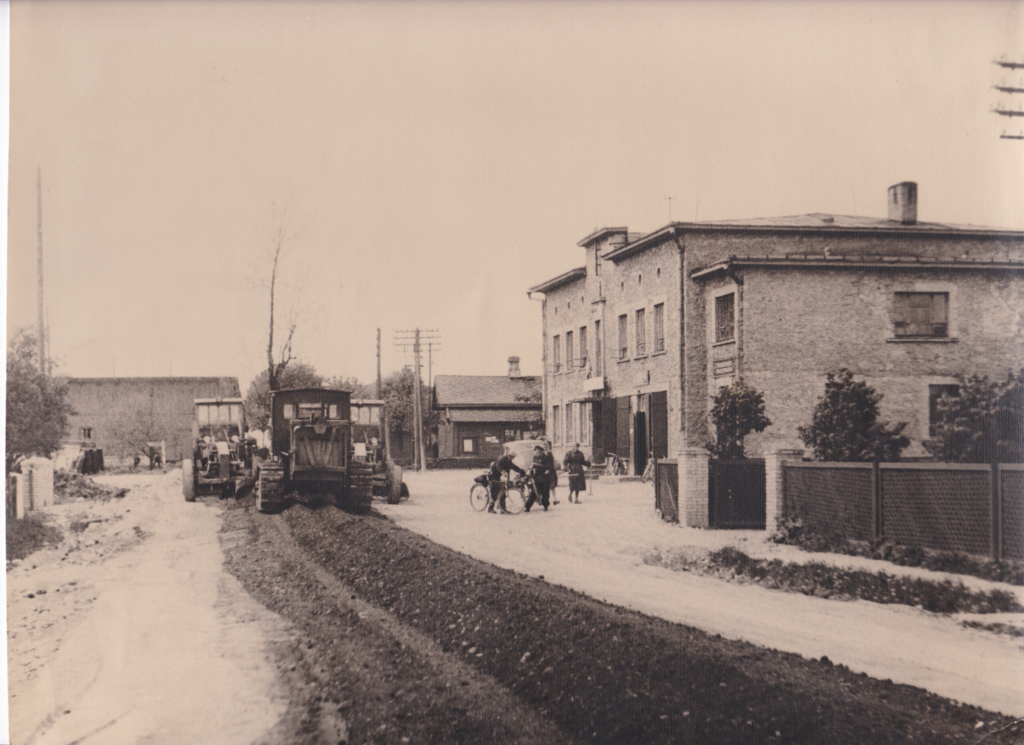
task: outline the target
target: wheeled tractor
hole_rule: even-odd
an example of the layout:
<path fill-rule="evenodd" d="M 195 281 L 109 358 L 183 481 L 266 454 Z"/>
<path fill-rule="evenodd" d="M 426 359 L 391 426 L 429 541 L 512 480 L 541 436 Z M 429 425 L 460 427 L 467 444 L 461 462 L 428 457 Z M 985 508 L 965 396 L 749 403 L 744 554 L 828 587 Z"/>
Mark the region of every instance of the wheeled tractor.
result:
<path fill-rule="evenodd" d="M 198 494 L 219 493 L 224 496 L 234 495 L 238 481 L 245 478 L 251 465 L 251 451 L 245 439 L 245 429 L 243 400 L 239 398 L 194 399 L 193 434 L 193 449 L 182 461 L 182 487 L 185 501 L 194 502 Z"/>

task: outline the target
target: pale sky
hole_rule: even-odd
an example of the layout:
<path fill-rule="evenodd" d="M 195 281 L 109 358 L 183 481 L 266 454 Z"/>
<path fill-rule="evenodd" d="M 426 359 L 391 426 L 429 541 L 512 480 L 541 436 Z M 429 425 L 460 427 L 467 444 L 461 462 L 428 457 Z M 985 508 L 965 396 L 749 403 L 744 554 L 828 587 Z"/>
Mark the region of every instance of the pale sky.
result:
<path fill-rule="evenodd" d="M 504 374 L 508 355 L 519 355 L 524 374 L 541 374 L 541 307 L 526 290 L 583 262 L 577 241 L 602 225 L 654 231 L 672 219 L 689 221 L 827 212 L 884 217 L 886 187 L 907 179 L 919 184 L 919 220 L 1024 229 L 1024 143 L 998 137 L 1020 123 L 991 113 L 1002 74 L 993 59 L 1024 56 L 1023 3 L 426 3 L 232 2 L 15 2 L 11 12 L 11 90 L 8 330 L 36 323 L 37 169 L 42 173 L 42 228 L 51 352 L 62 373 L 74 376 L 235 375 L 244 389 L 265 362 L 270 235 L 283 215 L 290 235 L 281 268 L 280 327 L 295 313 L 294 353 L 323 374 L 375 378 L 375 328 L 381 327 L 385 376 L 408 360 L 392 342 L 396 330 L 436 328 L 442 344 L 433 361 L 433 374 Z"/>

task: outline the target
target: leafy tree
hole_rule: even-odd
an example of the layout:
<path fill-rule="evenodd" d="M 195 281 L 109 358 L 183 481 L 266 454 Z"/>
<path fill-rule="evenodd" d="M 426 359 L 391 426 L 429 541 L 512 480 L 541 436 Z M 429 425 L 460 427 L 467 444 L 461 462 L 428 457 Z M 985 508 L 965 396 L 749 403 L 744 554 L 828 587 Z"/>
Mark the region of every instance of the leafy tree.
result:
<path fill-rule="evenodd" d="M 1011 373 L 1005 382 L 990 382 L 986 376 L 961 377 L 958 395 L 940 397 L 937 406 L 939 419 L 932 439 L 924 443 L 927 450 L 940 462 L 989 463 L 994 462 L 1013 463 L 1024 462 L 1024 369 L 1015 375 Z"/>
<path fill-rule="evenodd" d="M 714 397 L 711 418 L 716 430 L 716 440 L 711 449 L 712 454 L 719 458 L 737 459 L 744 458 L 744 439 L 750 432 L 761 432 L 772 423 L 764 414 L 765 407 L 763 394 L 739 380 L 719 391 L 718 395 Z"/>
<path fill-rule="evenodd" d="M 168 427 L 167 422 L 174 420 L 174 412 L 170 402 L 161 397 L 141 392 L 128 394 L 122 393 L 108 412 L 105 437 L 116 454 L 121 458 L 136 456 L 147 452 L 147 442 L 171 441 L 170 446 L 175 438 L 172 428 Z"/>
<path fill-rule="evenodd" d="M 68 388 L 66 379 L 39 372 L 36 336 L 22 328 L 9 340 L 7 352 L 6 437 L 6 461 L 9 468 L 15 458 L 22 455 L 50 455 L 59 449 L 66 435 L 68 418 L 73 412 L 68 397 Z"/>
<path fill-rule="evenodd" d="M 362 383 L 355 376 L 336 376 L 327 380 L 324 385 L 328 388 L 336 390 L 342 390 L 349 391 L 353 399 L 376 399 L 376 388 L 375 384 Z"/>
<path fill-rule="evenodd" d="M 300 362 L 295 362 L 279 371 L 278 388 L 272 389 L 268 383 L 269 371 L 264 369 L 254 378 L 247 392 L 244 403 L 247 426 L 253 429 L 266 430 L 270 422 L 270 391 L 295 388 L 322 387 L 324 378 L 318 374 L 313 366 Z"/>
<path fill-rule="evenodd" d="M 412 436 L 414 432 L 414 410 L 415 374 L 408 369 L 403 368 L 384 379 L 382 383 L 382 392 L 388 415 L 389 432 L 397 434 L 402 433 Z M 435 430 L 439 418 L 438 413 L 429 408 L 428 388 L 421 383 L 424 429 L 428 432 Z"/>
<path fill-rule="evenodd" d="M 879 404 L 883 396 L 862 381 L 855 381 L 850 370 L 843 368 L 836 373 L 827 373 L 824 394 L 818 401 L 811 425 L 807 427 L 799 427 L 798 431 L 806 446 L 812 450 L 816 459 L 824 461 L 854 462 L 873 461 L 898 461 L 902 450 L 909 445 L 909 439 L 901 434 L 906 426 L 905 422 L 890 425 L 878 422 Z"/>

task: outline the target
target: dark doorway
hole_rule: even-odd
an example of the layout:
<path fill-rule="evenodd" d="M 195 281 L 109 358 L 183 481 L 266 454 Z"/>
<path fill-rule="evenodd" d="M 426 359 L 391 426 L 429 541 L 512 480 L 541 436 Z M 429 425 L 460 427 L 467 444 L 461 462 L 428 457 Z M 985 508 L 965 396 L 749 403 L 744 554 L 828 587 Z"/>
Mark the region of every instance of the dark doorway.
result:
<path fill-rule="evenodd" d="M 616 406 L 616 416 L 617 434 L 614 451 L 619 458 L 629 459 L 631 446 L 630 439 L 630 396 L 615 398 Z"/>
<path fill-rule="evenodd" d="M 650 457 L 657 459 L 668 458 L 667 391 L 653 392 L 650 397 L 650 428 L 651 434 Z"/>
<path fill-rule="evenodd" d="M 608 453 L 617 453 L 617 422 L 616 420 L 617 408 L 616 400 L 612 398 L 605 398 L 600 401 L 602 421 L 601 419 L 602 435 L 601 441 L 604 456 L 607 457 Z"/>
<path fill-rule="evenodd" d="M 638 411 L 634 416 L 634 474 L 643 474 L 647 466 L 648 454 L 648 438 L 647 417 L 646 412 Z"/>

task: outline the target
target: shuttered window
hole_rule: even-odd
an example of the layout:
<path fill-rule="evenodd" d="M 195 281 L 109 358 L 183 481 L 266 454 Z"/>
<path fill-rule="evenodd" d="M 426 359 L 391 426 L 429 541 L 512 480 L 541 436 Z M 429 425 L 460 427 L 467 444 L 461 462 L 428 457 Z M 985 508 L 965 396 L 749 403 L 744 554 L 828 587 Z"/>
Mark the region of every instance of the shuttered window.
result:
<path fill-rule="evenodd" d="M 907 293 L 896 293 L 894 315 L 895 319 L 894 332 L 896 337 L 946 337 L 948 333 L 948 293 L 942 292 L 933 293 L 909 292 Z"/>

